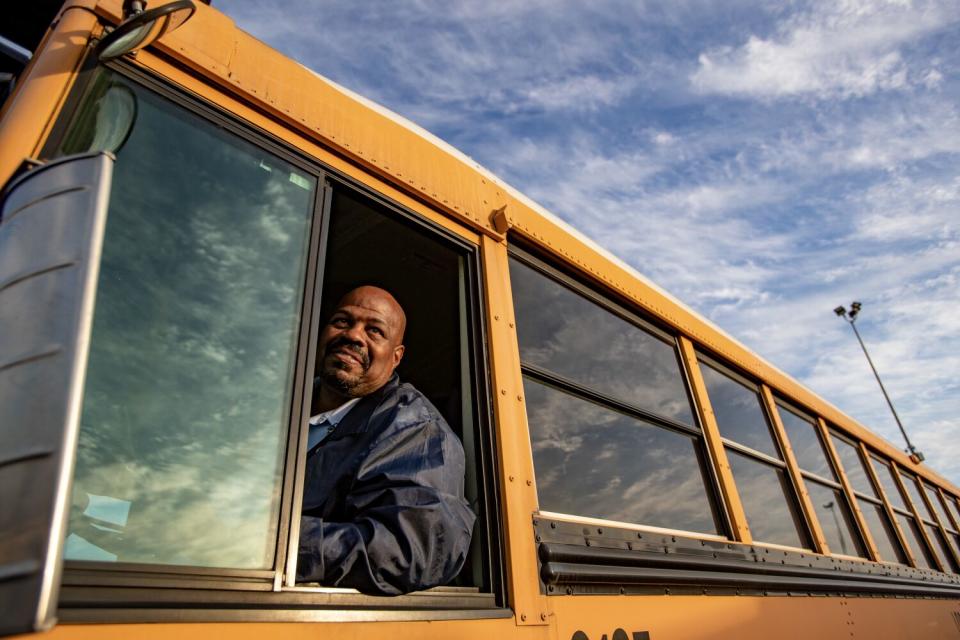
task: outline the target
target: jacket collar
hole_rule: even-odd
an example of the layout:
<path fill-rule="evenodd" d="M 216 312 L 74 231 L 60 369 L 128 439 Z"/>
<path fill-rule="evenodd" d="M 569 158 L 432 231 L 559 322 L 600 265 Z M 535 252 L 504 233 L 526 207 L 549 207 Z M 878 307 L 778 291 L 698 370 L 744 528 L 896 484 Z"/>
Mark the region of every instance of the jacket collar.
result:
<path fill-rule="evenodd" d="M 398 375 L 394 372 L 391 377 L 382 387 L 362 398 L 342 419 L 327 439 L 332 440 L 338 439 L 348 435 L 357 435 L 367 430 L 371 416 L 386 395 L 396 389 L 400 385 Z"/>

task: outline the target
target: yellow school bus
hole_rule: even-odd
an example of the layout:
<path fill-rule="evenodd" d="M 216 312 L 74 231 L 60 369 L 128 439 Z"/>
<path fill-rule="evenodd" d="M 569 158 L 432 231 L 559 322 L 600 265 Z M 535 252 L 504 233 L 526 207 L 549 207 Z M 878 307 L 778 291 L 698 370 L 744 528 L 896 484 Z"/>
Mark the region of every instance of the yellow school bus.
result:
<path fill-rule="evenodd" d="M 496 638 L 524 640 L 659 640 L 689 638 L 960 638 L 960 489 L 845 415 L 463 155 L 409 122 L 322 77 L 236 28 L 230 18 L 197 1 L 68 0 L 14 79 L 0 118 L 0 461 L 0 629 L 5 635 L 43 632 L 52 638 Z M 339 295 L 357 283 L 377 283 L 395 294 L 408 313 L 407 354 L 398 372 L 430 398 L 460 438 L 467 456 L 466 496 L 477 517 L 467 563 L 452 584 L 402 596 L 380 597 L 295 581 L 306 434 L 319 325 Z"/>

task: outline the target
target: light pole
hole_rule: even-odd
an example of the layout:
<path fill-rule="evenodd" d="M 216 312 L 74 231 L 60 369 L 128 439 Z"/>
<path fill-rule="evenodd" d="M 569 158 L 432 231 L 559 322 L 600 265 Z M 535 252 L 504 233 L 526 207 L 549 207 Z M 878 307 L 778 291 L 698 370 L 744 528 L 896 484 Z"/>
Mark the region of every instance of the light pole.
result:
<path fill-rule="evenodd" d="M 870 357 L 866 347 L 855 325 L 855 321 L 859 313 L 862 306 L 860 302 L 853 301 L 849 313 L 843 306 L 839 306 L 834 309 L 835 314 L 848 321 L 853 330 L 871 368 L 897 424 L 907 444 L 907 450 L 910 455 L 911 460 L 917 465 L 925 459 L 924 455 L 912 445 L 894 407 L 892 402 Z"/>

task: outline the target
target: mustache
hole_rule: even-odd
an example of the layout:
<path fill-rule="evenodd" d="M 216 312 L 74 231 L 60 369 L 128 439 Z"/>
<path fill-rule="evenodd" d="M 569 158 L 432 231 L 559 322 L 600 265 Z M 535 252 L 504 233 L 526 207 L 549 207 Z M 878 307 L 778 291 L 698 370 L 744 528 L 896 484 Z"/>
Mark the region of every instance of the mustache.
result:
<path fill-rule="evenodd" d="M 325 348 L 324 356 L 327 356 L 342 348 L 350 351 L 360 359 L 364 370 L 370 366 L 370 360 L 367 351 L 358 343 L 343 336 L 341 336 L 331 341 Z"/>

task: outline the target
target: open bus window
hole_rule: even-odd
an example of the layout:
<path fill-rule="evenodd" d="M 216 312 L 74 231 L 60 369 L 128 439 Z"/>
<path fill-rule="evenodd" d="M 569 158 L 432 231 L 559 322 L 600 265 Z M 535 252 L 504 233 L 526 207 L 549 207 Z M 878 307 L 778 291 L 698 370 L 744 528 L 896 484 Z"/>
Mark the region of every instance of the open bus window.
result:
<path fill-rule="evenodd" d="M 476 376 L 475 331 L 473 318 L 471 248 L 343 185 L 335 184 L 332 197 L 320 316 L 321 327 L 333 313 L 336 305 L 343 295 L 360 285 L 373 285 L 389 291 L 403 308 L 407 321 L 404 343 L 406 348 L 396 372 L 402 382 L 410 383 L 433 404 L 462 443 L 466 457 L 465 497 L 477 518 L 466 563 L 452 585 L 488 590 L 490 584 L 489 563 L 485 560 L 488 544 L 481 486 L 477 393 L 479 381 Z M 318 375 L 321 359 L 318 355 L 317 361 Z"/>
<path fill-rule="evenodd" d="M 673 340 L 622 310 L 617 312 L 582 292 L 530 256 L 517 252 L 509 262 L 540 510 L 546 512 L 710 534 L 724 534 L 707 469 L 703 439 L 693 415 Z"/>

